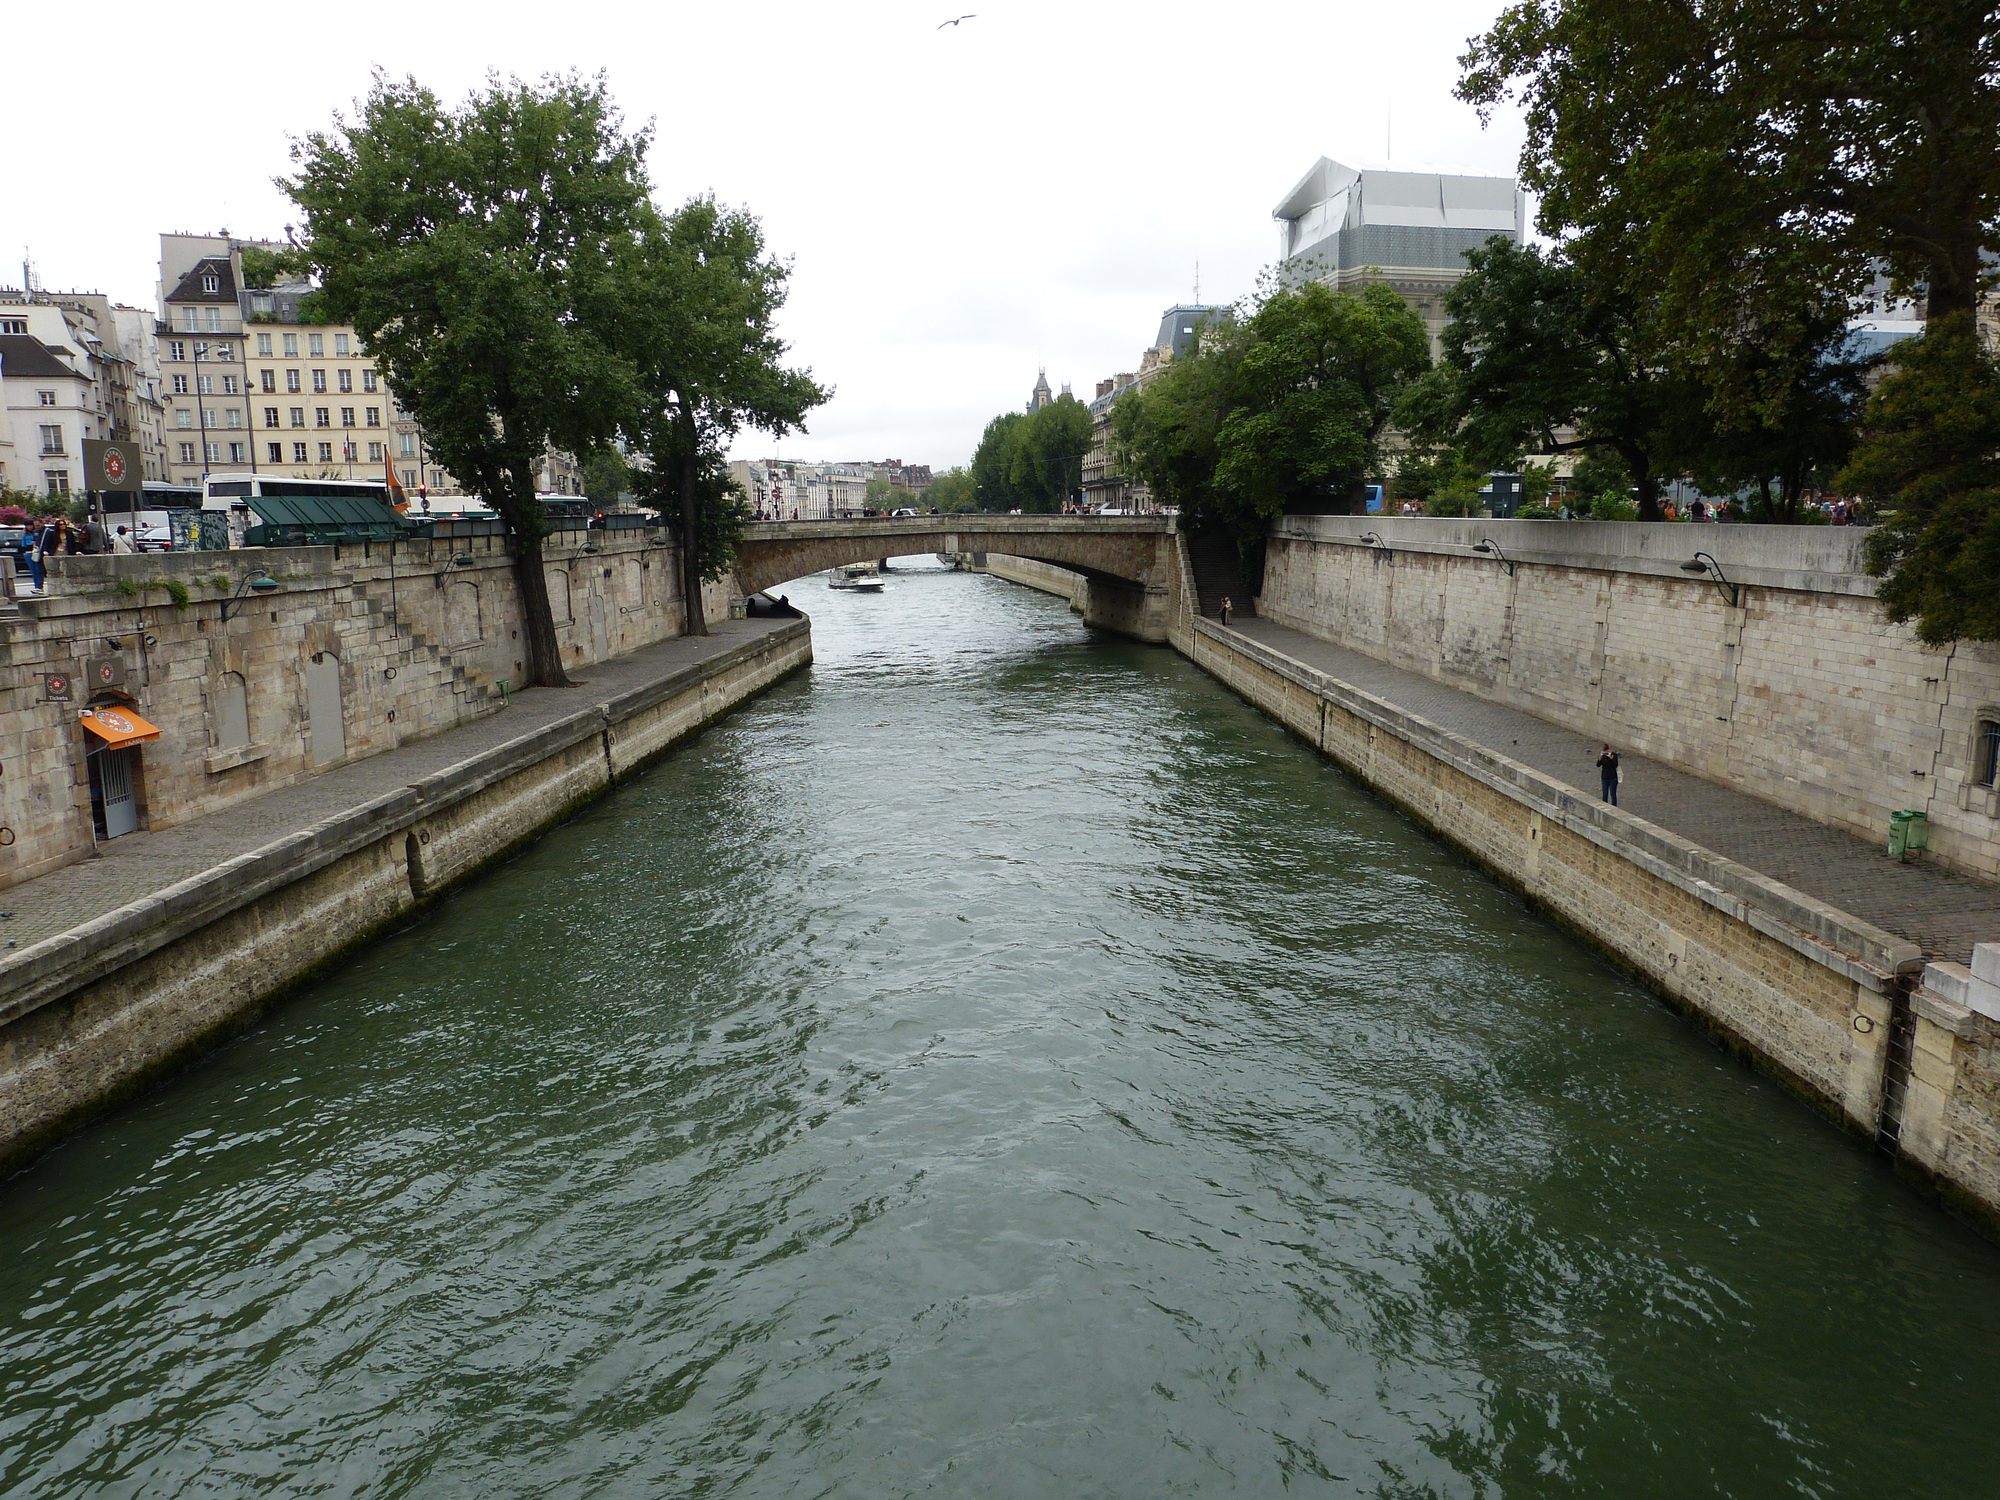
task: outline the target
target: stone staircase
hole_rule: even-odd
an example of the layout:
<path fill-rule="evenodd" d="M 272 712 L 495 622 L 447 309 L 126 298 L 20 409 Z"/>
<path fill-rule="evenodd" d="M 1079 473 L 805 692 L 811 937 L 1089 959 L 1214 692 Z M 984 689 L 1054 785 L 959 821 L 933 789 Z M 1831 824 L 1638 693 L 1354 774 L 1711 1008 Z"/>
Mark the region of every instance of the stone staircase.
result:
<path fill-rule="evenodd" d="M 1241 579 L 1239 556 L 1232 540 L 1221 534 L 1190 535 L 1187 540 L 1189 560 L 1199 601 L 1199 614 L 1213 618 L 1219 617 L 1221 599 L 1226 596 L 1231 600 L 1233 614 L 1238 617 L 1252 617 L 1256 613 L 1252 595 Z"/>

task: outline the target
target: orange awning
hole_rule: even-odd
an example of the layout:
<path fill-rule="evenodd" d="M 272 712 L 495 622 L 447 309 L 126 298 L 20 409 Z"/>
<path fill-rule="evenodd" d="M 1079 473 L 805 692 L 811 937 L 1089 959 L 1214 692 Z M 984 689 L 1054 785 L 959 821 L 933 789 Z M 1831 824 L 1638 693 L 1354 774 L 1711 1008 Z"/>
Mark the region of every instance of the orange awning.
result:
<path fill-rule="evenodd" d="M 82 710 L 81 723 L 86 730 L 102 739 L 109 749 L 159 739 L 162 732 L 131 709 L 120 707 L 102 707 Z"/>

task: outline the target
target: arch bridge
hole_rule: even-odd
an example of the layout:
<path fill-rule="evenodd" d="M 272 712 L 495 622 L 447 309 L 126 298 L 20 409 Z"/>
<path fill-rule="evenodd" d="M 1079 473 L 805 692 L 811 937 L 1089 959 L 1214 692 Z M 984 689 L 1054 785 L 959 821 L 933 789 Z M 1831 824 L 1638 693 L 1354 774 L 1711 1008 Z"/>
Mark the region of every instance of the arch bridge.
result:
<path fill-rule="evenodd" d="M 1085 620 L 1146 640 L 1165 641 L 1179 572 L 1174 518 L 1166 516 L 1113 517 L 1049 515 L 1004 516 L 965 513 L 939 516 L 749 523 L 737 550 L 736 577 L 745 594 L 763 592 L 779 584 L 837 567 L 918 553 L 996 553 L 1040 561 L 1079 573 L 1089 581 Z"/>

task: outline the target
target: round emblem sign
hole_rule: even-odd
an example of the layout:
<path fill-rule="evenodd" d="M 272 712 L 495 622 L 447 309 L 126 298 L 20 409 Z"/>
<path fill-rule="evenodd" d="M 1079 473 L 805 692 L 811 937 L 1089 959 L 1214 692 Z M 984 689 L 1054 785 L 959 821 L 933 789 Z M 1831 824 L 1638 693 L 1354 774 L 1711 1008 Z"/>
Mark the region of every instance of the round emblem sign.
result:
<path fill-rule="evenodd" d="M 67 694 L 69 686 L 66 677 L 60 674 L 48 674 L 46 679 L 47 690 L 53 697 Z"/>
<path fill-rule="evenodd" d="M 113 711 L 100 708 L 94 712 L 98 722 L 118 734 L 129 734 L 135 732 L 135 727 L 130 719 Z"/>
<path fill-rule="evenodd" d="M 124 479 L 126 471 L 125 459 L 119 450 L 111 449 L 104 456 L 103 467 L 106 478 L 115 485 Z"/>
<path fill-rule="evenodd" d="M 97 665 L 95 671 L 102 684 L 109 685 L 114 681 L 116 674 L 115 666 L 109 662 L 104 662 Z"/>

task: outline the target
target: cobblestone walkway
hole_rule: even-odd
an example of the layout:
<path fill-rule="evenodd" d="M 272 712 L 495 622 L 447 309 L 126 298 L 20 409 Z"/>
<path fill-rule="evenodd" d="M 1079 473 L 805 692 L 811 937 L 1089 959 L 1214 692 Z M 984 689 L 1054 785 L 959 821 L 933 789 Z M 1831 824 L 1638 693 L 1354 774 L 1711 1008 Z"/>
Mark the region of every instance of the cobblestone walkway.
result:
<path fill-rule="evenodd" d="M 1923 947 L 1926 957 L 1967 962 L 1974 942 L 2000 941 L 2000 888 L 1922 864 L 1897 864 L 1882 847 L 1748 795 L 1621 749 L 1624 775 L 1619 797 L 1625 810 Z M 1359 653 L 1262 619 L 1236 619 L 1234 631 L 1597 797 L 1597 742 L 1524 712 L 1500 706 Z"/>
<path fill-rule="evenodd" d="M 514 695 L 512 705 L 489 717 L 274 790 L 199 821 L 161 831 L 134 833 L 103 844 L 99 855 L 0 892 L 0 942 L 19 948 L 57 933 L 423 777 L 603 701 L 712 657 L 793 621 L 761 618 L 715 623 L 708 638 L 679 637 L 578 671 L 573 689 L 526 689 Z"/>

